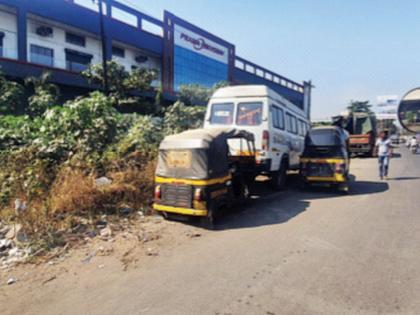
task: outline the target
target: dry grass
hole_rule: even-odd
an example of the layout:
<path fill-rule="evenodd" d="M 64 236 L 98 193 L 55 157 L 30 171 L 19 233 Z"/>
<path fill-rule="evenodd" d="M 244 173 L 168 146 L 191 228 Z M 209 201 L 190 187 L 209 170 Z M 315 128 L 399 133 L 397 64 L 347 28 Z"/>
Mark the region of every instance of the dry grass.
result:
<path fill-rule="evenodd" d="M 87 174 L 80 170 L 69 169 L 65 169 L 60 172 L 51 190 L 50 199 L 50 207 L 53 213 L 57 215 L 68 214 L 92 216 L 103 213 L 114 214 L 120 207 L 128 207 L 134 209 L 139 209 L 147 206 L 150 204 L 153 192 L 153 185 L 154 163 L 148 163 L 144 167 L 140 168 L 129 165 L 124 169 L 115 170 L 108 173 L 106 176 L 112 180 L 112 184 L 100 187 L 95 186 L 95 176 Z"/>
<path fill-rule="evenodd" d="M 152 201 L 154 180 L 155 163 L 146 161 L 134 154 L 126 160 L 110 165 L 104 175 L 112 180 L 112 184 L 106 186 L 98 187 L 95 182 L 98 175 L 90 173 L 80 168 L 66 166 L 59 171 L 52 184 L 48 194 L 36 199 L 32 199 L 26 211 L 18 215 L 14 213 L 13 205 L 2 211 L 2 216 L 7 214 L 11 221 L 21 223 L 25 232 L 36 244 L 36 248 L 49 248 L 64 245 L 63 236 L 68 234 L 70 230 L 80 225 L 81 218 L 86 218 L 90 222 L 95 222 L 97 217 L 103 214 L 118 215 L 119 209 L 128 208 L 134 211 L 149 209 Z"/>

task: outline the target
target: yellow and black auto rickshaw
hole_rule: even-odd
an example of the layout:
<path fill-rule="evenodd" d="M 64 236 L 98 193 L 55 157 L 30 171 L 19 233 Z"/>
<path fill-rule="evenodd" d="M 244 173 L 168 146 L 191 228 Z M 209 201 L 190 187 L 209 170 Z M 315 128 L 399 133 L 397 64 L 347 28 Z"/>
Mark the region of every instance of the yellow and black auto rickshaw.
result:
<path fill-rule="evenodd" d="M 206 227 L 212 227 L 215 219 L 224 207 L 232 205 L 232 203 L 246 200 L 249 196 L 249 192 L 256 175 L 255 147 L 253 134 L 242 130 L 232 129 L 217 129 L 200 129 L 187 131 L 179 134 L 166 137 L 161 143 L 159 149 L 158 163 L 156 171 L 154 199 L 154 209 L 159 212 L 166 218 L 175 218 L 181 216 L 201 217 Z"/>
<path fill-rule="evenodd" d="M 327 126 L 314 128 L 309 131 L 305 139 L 305 149 L 301 157 L 300 173 L 304 187 L 313 184 L 332 186 L 343 192 L 348 192 L 349 170 L 350 161 L 349 154 L 349 134 L 342 128 L 334 126 Z"/>

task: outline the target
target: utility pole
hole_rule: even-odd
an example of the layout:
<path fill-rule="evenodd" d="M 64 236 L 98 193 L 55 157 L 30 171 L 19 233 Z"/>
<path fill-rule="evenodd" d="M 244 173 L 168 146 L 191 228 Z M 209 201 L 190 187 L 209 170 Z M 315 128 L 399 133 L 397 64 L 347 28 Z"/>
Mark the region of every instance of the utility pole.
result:
<path fill-rule="evenodd" d="M 106 37 L 104 24 L 103 5 L 103 0 L 98 0 L 99 11 L 100 21 L 100 33 L 102 48 L 102 54 L 103 74 L 104 78 L 103 85 L 104 92 L 107 96 L 109 94 L 108 73 L 107 60 L 107 56 Z"/>

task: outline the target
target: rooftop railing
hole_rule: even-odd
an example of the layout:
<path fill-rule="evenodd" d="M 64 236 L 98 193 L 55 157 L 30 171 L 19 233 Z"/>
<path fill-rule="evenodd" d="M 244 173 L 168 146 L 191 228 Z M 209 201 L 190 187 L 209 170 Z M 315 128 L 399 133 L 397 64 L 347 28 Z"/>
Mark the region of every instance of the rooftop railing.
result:
<path fill-rule="evenodd" d="M 302 93 L 304 92 L 304 87 L 303 85 L 291 80 L 284 77 L 267 69 L 249 61 L 243 58 L 236 56 L 235 61 L 235 68 L 239 69 L 254 75 L 266 80 L 282 86 L 296 91 Z"/>
<path fill-rule="evenodd" d="M 113 19 L 126 24 L 130 26 L 148 33 L 161 37 L 163 37 L 163 22 L 155 18 L 137 10 L 121 2 L 114 0 L 103 0 L 104 4 L 108 2 L 110 4 L 111 12 L 107 12 L 105 4 L 104 9 L 104 14 Z M 91 10 L 97 12 L 99 11 L 98 5 L 91 0 L 69 0 L 73 3 L 86 9 Z"/>

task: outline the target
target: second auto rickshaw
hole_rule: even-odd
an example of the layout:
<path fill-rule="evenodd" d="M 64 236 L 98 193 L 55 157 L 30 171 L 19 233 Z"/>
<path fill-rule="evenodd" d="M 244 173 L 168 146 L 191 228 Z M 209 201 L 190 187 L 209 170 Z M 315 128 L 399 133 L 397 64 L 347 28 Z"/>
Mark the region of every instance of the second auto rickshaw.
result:
<path fill-rule="evenodd" d="M 344 129 L 336 126 L 330 126 L 326 127 L 317 127 L 309 131 L 305 139 L 305 149 L 301 159 L 301 163 L 300 172 L 304 185 L 317 184 L 327 184 L 335 187 L 344 192 L 348 192 L 349 170 L 350 161 L 349 154 L 349 135 Z"/>
<path fill-rule="evenodd" d="M 242 130 L 232 129 L 197 129 L 166 137 L 160 145 L 155 181 L 155 196 L 154 209 L 159 212 L 166 218 L 170 216 L 177 215 L 201 217 L 207 227 L 211 227 L 217 214 L 226 206 L 239 201 L 244 201 L 249 195 L 249 189 L 256 176 L 256 170 L 254 136 L 250 133 Z"/>

